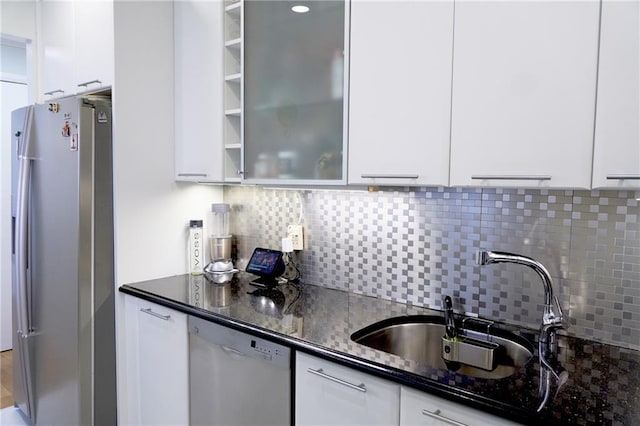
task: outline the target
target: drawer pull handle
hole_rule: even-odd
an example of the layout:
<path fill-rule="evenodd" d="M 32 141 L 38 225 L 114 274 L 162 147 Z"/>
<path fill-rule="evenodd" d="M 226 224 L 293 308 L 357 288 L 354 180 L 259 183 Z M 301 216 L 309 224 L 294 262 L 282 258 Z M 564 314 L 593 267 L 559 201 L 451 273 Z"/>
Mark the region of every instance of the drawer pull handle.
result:
<path fill-rule="evenodd" d="M 167 321 L 169 321 L 171 317 L 170 315 L 163 315 L 155 312 L 150 308 L 140 308 L 141 311 L 145 313 L 161 319 Z"/>
<path fill-rule="evenodd" d="M 208 175 L 205 173 L 178 173 L 178 176 L 181 177 L 205 177 Z"/>
<path fill-rule="evenodd" d="M 605 178 L 608 180 L 640 180 L 640 175 L 609 175 Z"/>
<path fill-rule="evenodd" d="M 77 86 L 80 87 L 86 87 L 91 84 L 99 84 L 103 83 L 99 80 L 98 79 L 94 80 L 93 80 L 78 84 Z"/>
<path fill-rule="evenodd" d="M 472 175 L 470 179 L 477 180 L 542 180 L 546 181 L 551 180 L 551 176 L 547 175 Z"/>
<path fill-rule="evenodd" d="M 315 370 L 311 368 L 308 368 L 307 371 L 312 374 L 316 375 L 334 382 L 348 387 L 355 390 L 362 392 L 366 392 L 366 388 L 364 384 L 356 385 L 338 378 L 332 376 L 325 373 L 322 368 Z"/>
<path fill-rule="evenodd" d="M 58 93 L 64 93 L 64 90 L 60 89 L 55 89 L 57 90 L 48 91 L 50 92 L 45 92 L 44 95 L 52 95 Z"/>
<path fill-rule="evenodd" d="M 423 415 L 427 416 L 454 426 L 468 426 L 464 423 L 458 422 L 454 420 L 448 418 L 441 415 L 441 410 L 437 409 L 433 412 L 432 412 L 425 409 L 421 411 Z"/>
<path fill-rule="evenodd" d="M 365 179 L 369 178 L 373 179 L 377 178 L 386 179 L 416 179 L 420 176 L 417 174 L 361 174 L 361 178 Z"/>

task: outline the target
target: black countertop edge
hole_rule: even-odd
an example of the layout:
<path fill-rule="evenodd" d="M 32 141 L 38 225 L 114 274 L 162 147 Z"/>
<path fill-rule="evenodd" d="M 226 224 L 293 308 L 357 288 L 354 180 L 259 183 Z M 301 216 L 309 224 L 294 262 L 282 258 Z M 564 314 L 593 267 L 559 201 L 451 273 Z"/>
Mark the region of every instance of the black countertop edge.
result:
<path fill-rule="evenodd" d="M 275 332 L 252 324 L 231 319 L 225 316 L 177 302 L 127 285 L 121 285 L 119 291 L 160 305 L 256 336 L 287 346 L 297 351 L 301 351 L 367 373 L 383 378 L 468 406 L 514 421 L 529 425 L 537 425 L 544 420 L 531 411 L 522 409 L 435 381 L 422 376 L 392 367 L 387 366 L 318 345 L 293 337 Z M 551 423 L 545 418 L 545 424 L 551 425 L 560 423 Z"/>

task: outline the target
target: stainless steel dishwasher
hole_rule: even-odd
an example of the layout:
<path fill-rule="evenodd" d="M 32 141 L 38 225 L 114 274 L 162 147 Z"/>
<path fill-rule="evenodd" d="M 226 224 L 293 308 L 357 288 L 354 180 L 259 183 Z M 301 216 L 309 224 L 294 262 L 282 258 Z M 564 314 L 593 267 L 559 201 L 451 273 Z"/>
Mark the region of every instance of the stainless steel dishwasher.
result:
<path fill-rule="evenodd" d="M 189 334 L 190 384 L 190 425 L 223 426 L 234 425 L 241 426 L 269 425 L 280 426 L 291 424 L 291 349 L 193 316 L 189 316 L 188 321 Z"/>

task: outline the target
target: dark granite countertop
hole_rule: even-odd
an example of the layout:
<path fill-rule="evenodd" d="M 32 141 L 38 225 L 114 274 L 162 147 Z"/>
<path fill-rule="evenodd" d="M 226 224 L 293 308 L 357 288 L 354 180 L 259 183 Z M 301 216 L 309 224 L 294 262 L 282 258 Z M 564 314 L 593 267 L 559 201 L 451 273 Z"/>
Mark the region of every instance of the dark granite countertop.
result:
<path fill-rule="evenodd" d="M 370 324 L 392 317 L 411 315 L 442 315 L 442 312 L 347 292 L 303 284 L 283 284 L 273 290 L 259 289 L 249 284 L 253 276 L 240 272 L 227 284 L 214 284 L 204 276 L 183 275 L 129 284 L 120 287 L 120 291 L 237 329 L 264 337 L 298 350 L 314 354 L 403 384 L 520 422 L 531 424 L 634 425 L 640 421 L 640 352 L 567 336 L 559 336 L 559 361 L 569 374 L 569 380 L 541 413 L 536 412 L 538 397 L 539 365 L 536 357 L 514 374 L 504 379 L 490 379 L 474 378 L 444 369 L 433 368 L 355 343 L 350 338 L 352 333 Z M 521 336 L 534 343 L 538 331 L 515 329 Z"/>

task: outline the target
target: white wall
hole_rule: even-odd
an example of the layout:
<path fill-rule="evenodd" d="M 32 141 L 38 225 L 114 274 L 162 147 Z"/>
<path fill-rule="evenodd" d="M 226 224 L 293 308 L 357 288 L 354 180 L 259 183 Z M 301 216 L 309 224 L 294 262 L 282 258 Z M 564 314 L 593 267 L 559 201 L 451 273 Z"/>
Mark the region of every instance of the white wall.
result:
<path fill-rule="evenodd" d="M 113 93 L 114 117 L 114 139 L 117 283 L 121 284 L 187 272 L 186 249 L 187 224 L 190 219 L 201 218 L 206 220 L 211 202 L 222 202 L 222 192 L 220 187 L 178 183 L 174 182 L 173 69 L 173 7 L 171 2 L 144 2 L 116 1 L 114 10 L 115 28 L 115 80 Z"/>
<path fill-rule="evenodd" d="M 12 349 L 12 312 L 11 297 L 12 293 L 11 276 L 11 183 L 11 111 L 28 104 L 28 90 L 25 84 L 1 81 L 0 86 L 0 351 Z"/>
<path fill-rule="evenodd" d="M 0 224 L 0 351 L 12 349 L 11 276 L 11 206 L 10 202 L 11 184 L 11 151 L 10 119 L 12 110 L 31 102 L 32 97 L 28 86 L 23 85 L 28 82 L 32 72 L 33 63 L 30 59 L 27 65 L 29 69 L 25 71 L 22 65 L 16 66 L 5 61 L 21 60 L 14 55 L 3 55 L 3 61 L 0 73 L 3 81 L 0 85 Z M 0 1 L 0 37 L 9 47 L 15 53 L 17 46 L 29 45 L 24 54 L 31 53 L 29 40 L 35 40 L 35 2 L 31 0 L 24 1 Z"/>
<path fill-rule="evenodd" d="M 37 90 L 35 86 L 36 80 L 35 78 L 37 65 L 37 60 L 34 49 L 37 34 L 36 25 L 36 0 L 0 0 L 0 33 L 4 39 L 12 39 L 22 43 L 26 41 L 27 57 L 27 72 L 26 77 L 28 84 L 28 103 L 35 103 Z"/>
<path fill-rule="evenodd" d="M 116 0 L 114 8 L 115 34 L 115 73 L 113 93 L 114 129 L 114 151 L 116 242 L 116 286 L 128 283 L 187 272 L 186 249 L 188 220 L 196 218 L 206 219 L 211 202 L 222 202 L 222 191 L 220 187 L 175 183 L 174 176 L 173 3 L 165 1 L 136 2 Z M 124 337 L 125 323 L 123 294 L 116 296 L 116 317 L 118 380 L 118 405 L 120 420 L 123 424 L 129 398 L 124 383 L 126 349 Z"/>

